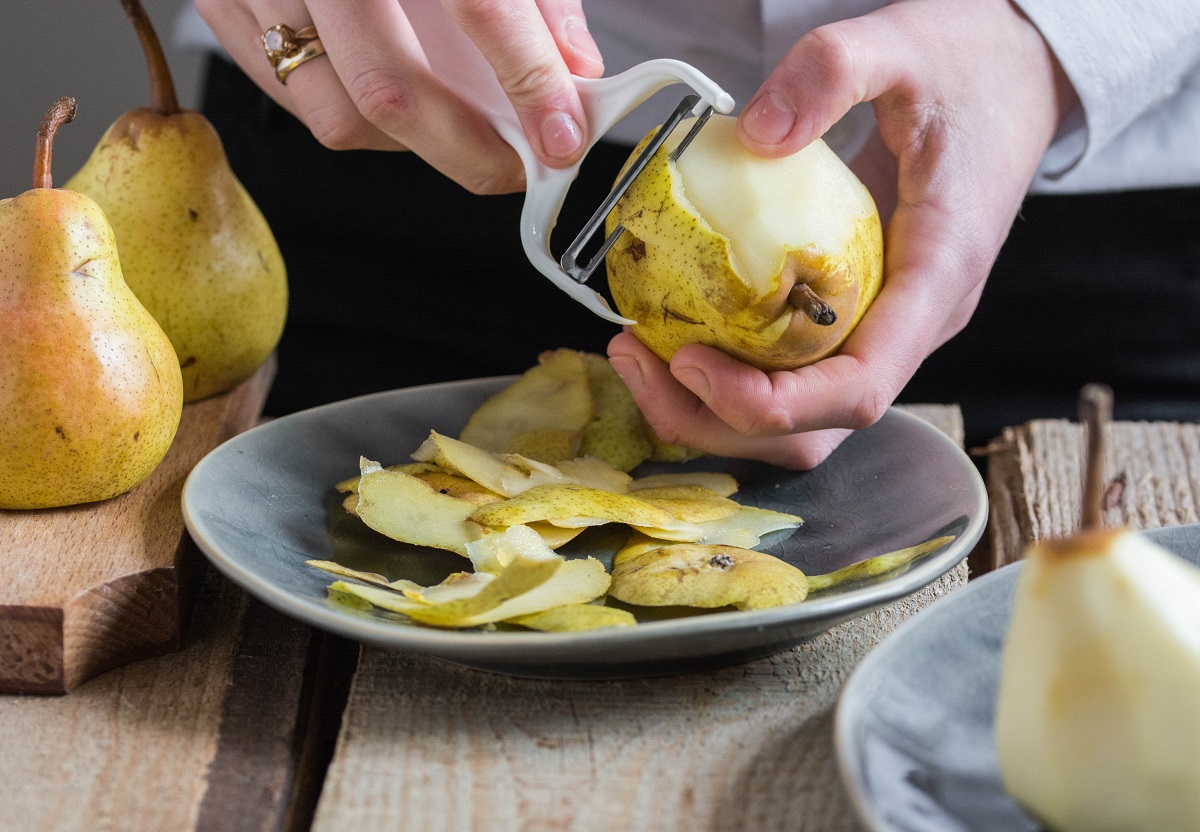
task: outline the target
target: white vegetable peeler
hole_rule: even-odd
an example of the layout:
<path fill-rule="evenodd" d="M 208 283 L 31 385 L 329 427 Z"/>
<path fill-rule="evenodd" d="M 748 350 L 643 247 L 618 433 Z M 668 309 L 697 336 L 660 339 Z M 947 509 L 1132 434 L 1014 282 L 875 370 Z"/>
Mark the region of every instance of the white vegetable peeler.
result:
<path fill-rule="evenodd" d="M 538 161 L 526 139 L 516 114 L 489 64 L 471 40 L 449 19 L 439 0 L 403 0 L 402 4 L 427 56 L 432 72 L 483 113 L 500 136 L 517 151 L 524 165 L 527 183 L 520 230 L 524 251 L 533 265 L 563 291 L 601 317 L 618 324 L 631 325 L 635 322 L 614 312 L 600 293 L 584 285 L 624 229 L 617 227 L 587 264 L 578 264 L 579 253 L 603 223 L 608 213 L 678 123 L 690 115 L 698 119 L 672 155 L 679 156 L 713 111 L 731 113 L 734 99 L 697 69 L 681 61 L 664 59 L 645 62 L 615 76 L 596 79 L 573 77 L 587 118 L 591 147 L 623 117 L 660 89 L 679 83 L 687 84 L 696 94 L 686 96 L 612 190 L 558 262 L 550 253 L 550 236 L 570 186 L 577 175 L 580 163 L 565 169 L 549 168 Z"/>

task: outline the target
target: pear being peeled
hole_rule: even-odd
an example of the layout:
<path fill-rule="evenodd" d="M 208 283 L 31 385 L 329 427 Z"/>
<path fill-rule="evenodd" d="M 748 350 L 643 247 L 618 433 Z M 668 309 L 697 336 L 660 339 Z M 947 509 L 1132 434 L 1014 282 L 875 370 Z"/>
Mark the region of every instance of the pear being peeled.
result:
<path fill-rule="evenodd" d="M 1013 799 L 1058 832 L 1179 831 L 1200 829 L 1200 571 L 1143 537 L 1128 532 L 1094 531 L 1072 539 L 1039 544 L 1026 555 L 1004 653 L 995 730 L 1003 780 Z"/>
<path fill-rule="evenodd" d="M 620 313 L 637 321 L 633 333 L 665 361 L 682 345 L 702 342 L 766 371 L 796 368 L 834 353 L 864 314 L 881 287 L 883 270 L 882 233 L 878 212 L 870 194 L 849 168 L 819 139 L 791 156 L 771 160 L 753 155 L 737 139 L 735 118 L 714 115 L 675 162 L 667 157 L 689 129 L 686 122 L 676 129 L 619 201 L 608 219 L 609 234 L 620 222 L 626 229 L 607 256 L 609 285 Z M 805 313 L 815 304 L 828 306 L 823 315 Z M 837 319 L 827 324 L 830 310 Z"/>

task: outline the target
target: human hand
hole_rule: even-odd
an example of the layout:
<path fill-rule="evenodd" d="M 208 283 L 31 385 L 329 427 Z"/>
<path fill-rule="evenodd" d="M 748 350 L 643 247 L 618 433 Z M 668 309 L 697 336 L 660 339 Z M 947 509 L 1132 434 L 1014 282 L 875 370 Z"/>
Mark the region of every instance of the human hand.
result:
<path fill-rule="evenodd" d="M 484 117 L 434 74 L 400 0 L 197 0 L 198 9 L 235 62 L 273 99 L 304 122 L 322 144 L 333 149 L 412 150 L 450 178 L 474 193 L 506 193 L 524 189 L 524 171 L 516 152 L 499 137 Z M 576 162 L 584 151 L 588 128 L 581 102 L 568 74 L 597 78 L 603 71 L 602 59 L 587 29 L 580 0 L 439 0 L 447 16 L 482 50 L 514 107 L 537 158 L 549 166 L 564 167 Z M 315 24 L 327 55 L 306 62 L 280 84 L 266 58 L 260 37 L 265 30 L 281 22 L 296 30 Z M 436 10 L 437 0 L 424 0 Z"/>
<path fill-rule="evenodd" d="M 716 454 L 760 459 L 791 468 L 809 469 L 824 460 L 850 431 L 878 421 L 927 355 L 962 329 L 975 309 L 988 274 L 1044 152 L 1074 101 L 1074 92 L 1037 30 L 1008 0 L 902 0 L 866 15 L 818 28 L 798 41 L 739 117 L 739 137 L 750 150 L 768 158 L 791 154 L 821 135 L 855 103 L 872 101 L 879 129 L 852 166 L 873 193 L 885 223 L 884 288 L 838 354 L 797 370 L 765 373 L 704 345 L 683 346 L 666 365 L 626 332 L 611 340 L 609 356 L 661 438 Z"/>

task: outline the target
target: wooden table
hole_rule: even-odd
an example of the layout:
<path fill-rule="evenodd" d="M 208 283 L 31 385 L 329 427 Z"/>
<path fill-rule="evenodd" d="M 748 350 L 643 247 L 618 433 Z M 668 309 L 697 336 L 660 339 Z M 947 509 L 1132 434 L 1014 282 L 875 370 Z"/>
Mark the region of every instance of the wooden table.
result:
<path fill-rule="evenodd" d="M 63 830 L 776 830 L 849 830 L 857 828 L 835 770 L 831 741 L 831 711 L 845 676 L 880 638 L 918 609 L 965 582 L 965 563 L 926 590 L 774 657 L 723 670 L 659 679 L 611 682 L 563 682 L 517 679 L 464 669 L 438 660 L 358 646 L 310 629 L 268 609 L 208 570 L 179 652 L 117 668 L 60 697 L 0 697 L 0 829 Z M 1076 427 L 1051 421 L 1008 431 L 989 449 L 995 556 L 1011 560 L 1031 537 L 1069 530 L 1076 514 L 1081 443 Z M 1193 425 L 1114 425 L 1112 519 L 1140 526 L 1194 521 L 1200 513 L 1200 434 Z M 925 407 L 919 413 L 962 441 L 957 408 Z"/>

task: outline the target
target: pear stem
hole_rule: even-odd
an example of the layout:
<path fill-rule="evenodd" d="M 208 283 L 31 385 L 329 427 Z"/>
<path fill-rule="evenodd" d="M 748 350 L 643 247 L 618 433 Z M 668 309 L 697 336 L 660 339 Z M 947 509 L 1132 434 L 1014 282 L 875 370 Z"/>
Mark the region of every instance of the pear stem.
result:
<path fill-rule="evenodd" d="M 64 97 L 57 100 L 44 115 L 38 129 L 33 170 L 33 188 L 53 189 L 52 170 L 52 161 L 53 141 L 58 130 L 62 125 L 70 122 L 75 118 L 77 106 L 74 98 Z"/>
<path fill-rule="evenodd" d="M 143 48 L 148 67 L 151 85 L 151 108 L 162 115 L 174 115 L 181 111 L 169 67 L 159 39 L 144 8 L 139 0 L 121 0 L 125 13 L 132 23 Z"/>
<path fill-rule="evenodd" d="M 1088 384 L 1080 391 L 1079 408 L 1080 421 L 1086 425 L 1087 441 L 1081 527 L 1085 530 L 1100 530 L 1104 525 L 1106 484 L 1104 478 L 1107 427 L 1111 420 L 1113 404 L 1113 392 L 1108 386 L 1101 384 Z"/>
<path fill-rule="evenodd" d="M 815 323 L 821 326 L 829 326 L 836 322 L 837 318 L 836 313 L 830 305 L 819 297 L 807 283 L 796 283 L 789 293 L 789 301 L 792 306 L 803 312 Z"/>

